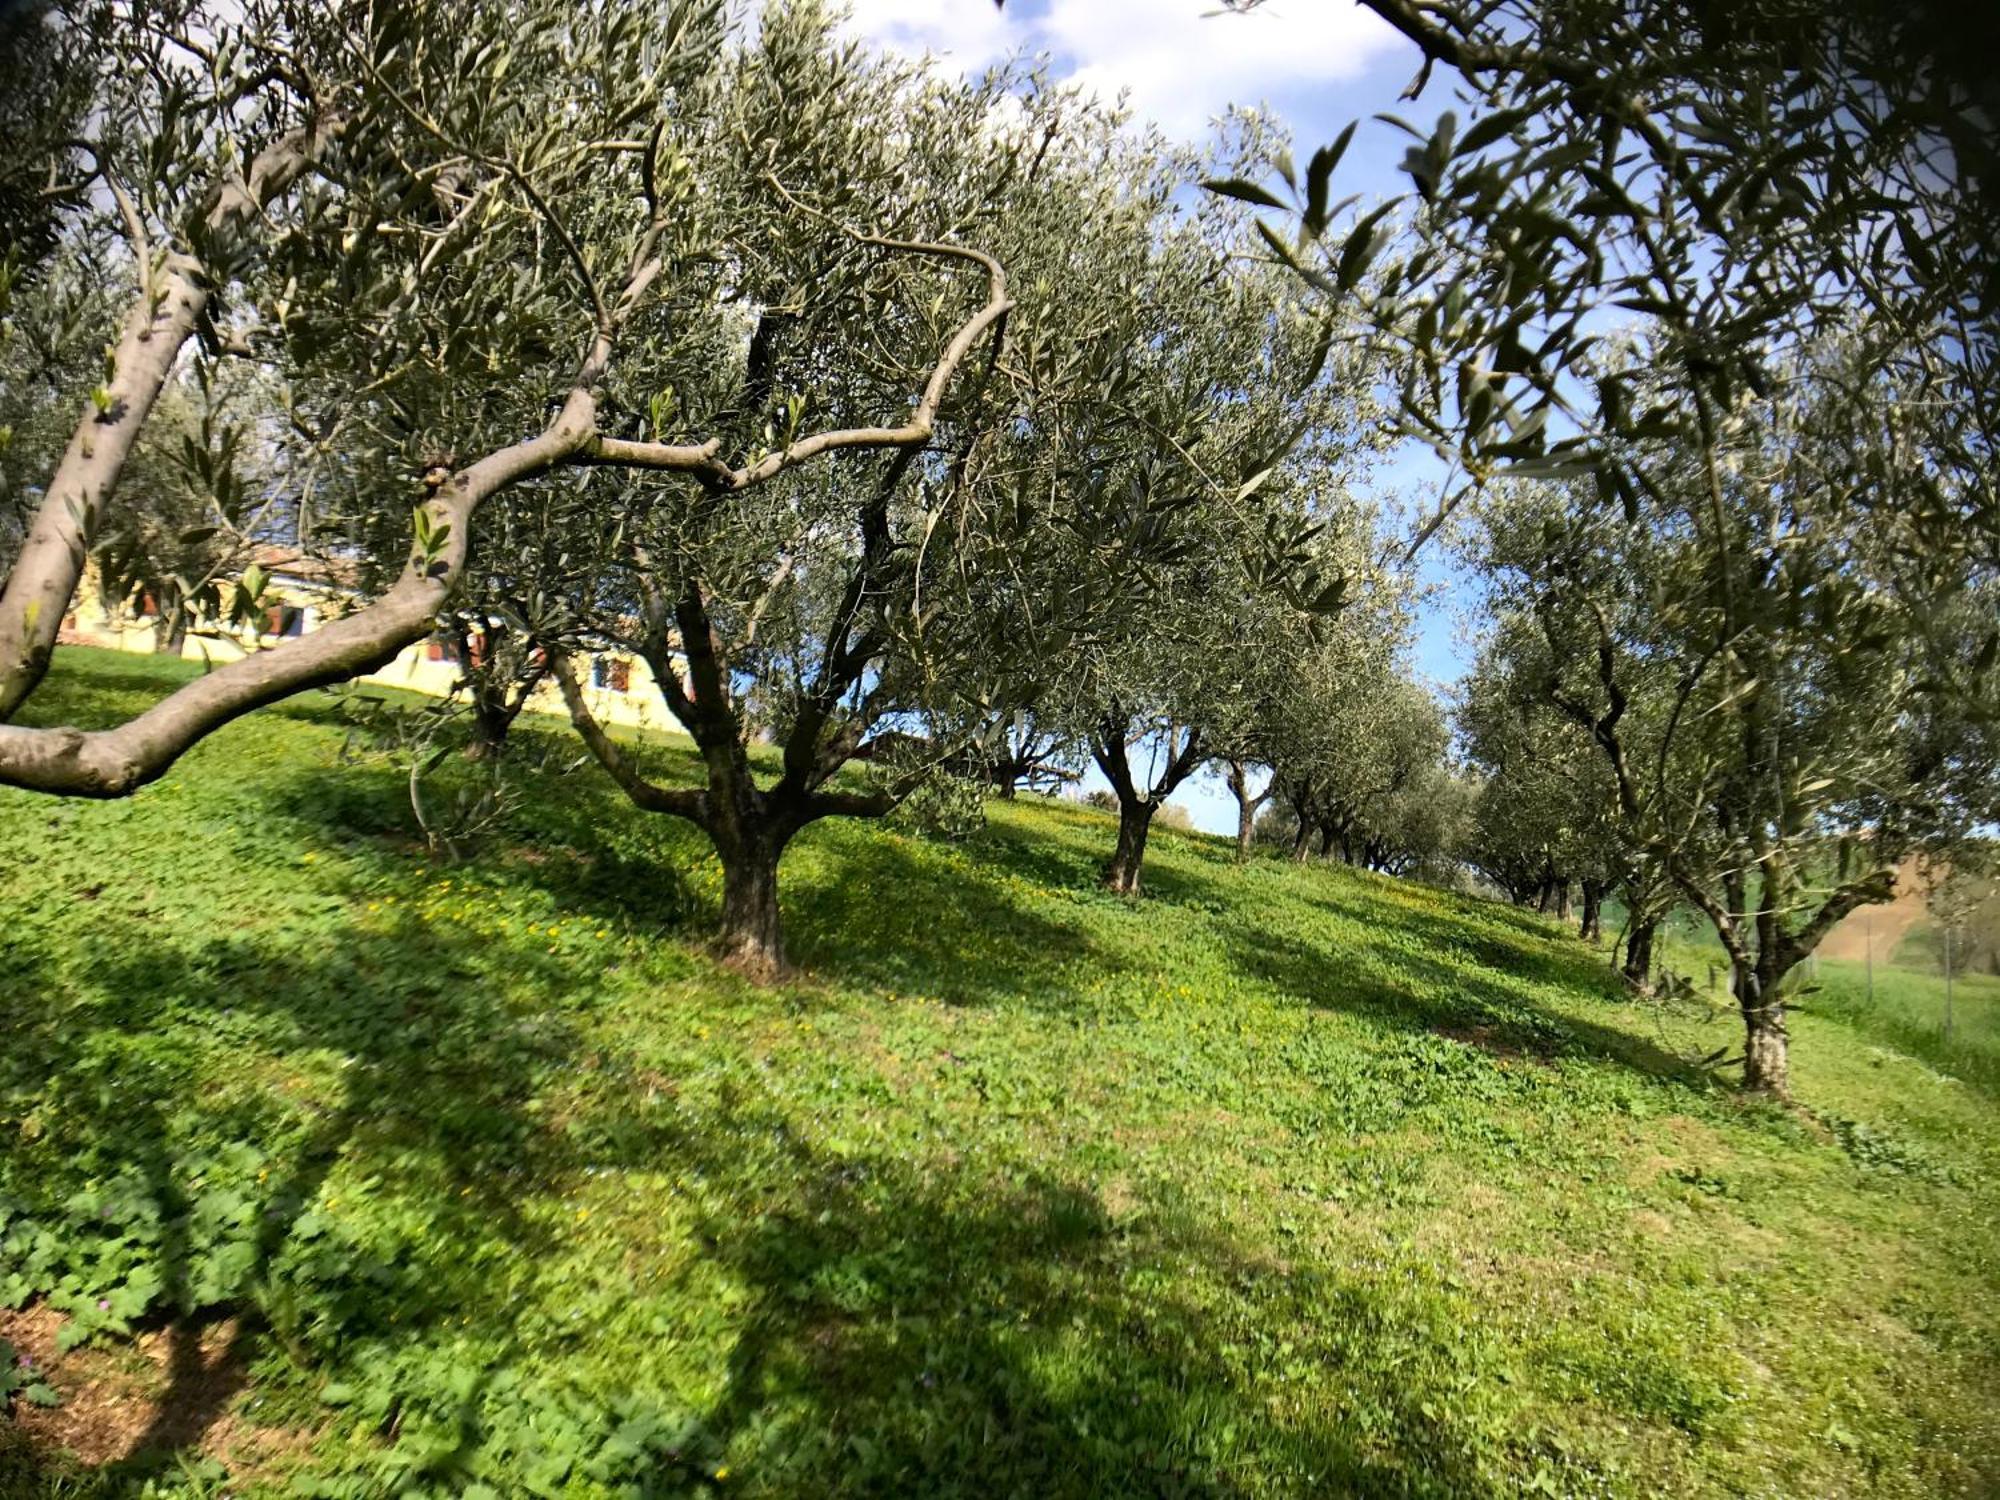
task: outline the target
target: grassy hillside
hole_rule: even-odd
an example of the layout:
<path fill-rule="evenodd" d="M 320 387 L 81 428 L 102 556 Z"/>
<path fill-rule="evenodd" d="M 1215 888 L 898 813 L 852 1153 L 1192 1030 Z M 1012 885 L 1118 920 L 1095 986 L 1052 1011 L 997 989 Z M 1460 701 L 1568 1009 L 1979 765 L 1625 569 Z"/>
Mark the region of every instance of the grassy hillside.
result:
<path fill-rule="evenodd" d="M 1073 805 L 995 804 L 987 831 L 962 847 L 852 824 L 812 829 L 784 867 L 798 983 L 765 991 L 715 969 L 697 943 L 720 874 L 693 834 L 624 808 L 591 768 L 556 776 L 476 862 L 443 869 L 413 850 L 393 767 L 338 764 L 341 729 L 312 705 L 245 720 L 132 801 L 97 806 L 0 793 L 0 1305 L 18 1376 L 63 1398 L 0 1421 L 0 1495 L 216 1494 L 330 1495 L 1978 1495 L 2000 1486 L 2000 1108 L 1992 1072 L 1958 1077 L 1862 1022 L 1809 1013 L 1796 1026 L 1797 1113 L 1745 1105 L 1685 1062 L 1734 1039 L 1728 1020 L 1624 1000 L 1595 954 L 1529 916 L 1371 877 L 1265 861 L 1238 870 L 1217 841 L 1162 833 L 1136 905 L 1092 889 L 1109 822 Z M 156 688 L 154 662 L 66 653 L 55 708 L 105 717 Z"/>

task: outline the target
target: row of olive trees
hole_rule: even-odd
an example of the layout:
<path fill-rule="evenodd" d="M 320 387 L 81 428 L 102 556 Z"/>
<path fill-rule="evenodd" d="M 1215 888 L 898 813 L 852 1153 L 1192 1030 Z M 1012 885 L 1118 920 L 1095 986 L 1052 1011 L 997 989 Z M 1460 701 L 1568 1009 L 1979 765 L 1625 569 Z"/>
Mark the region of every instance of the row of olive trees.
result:
<path fill-rule="evenodd" d="M 1849 504 L 1837 475 L 1856 461 L 1845 371 L 1792 370 L 1777 399 L 1739 405 L 1713 447 L 1662 452 L 1637 526 L 1557 492 L 1522 493 L 1492 507 L 1485 517 L 1483 551 L 1502 625 L 1489 656 L 1490 691 L 1512 697 L 1524 725 L 1559 757 L 1588 756 L 1589 773 L 1569 783 L 1566 807 L 1600 869 L 1621 869 L 1646 934 L 1665 900 L 1682 899 L 1707 915 L 1729 957 L 1746 1026 L 1749 1075 L 1782 1092 L 1785 1073 L 1784 994 L 1788 978 L 1848 912 L 1889 897 L 1910 857 L 1947 862 L 2000 807 L 2000 751 L 1992 719 L 1932 677 L 1931 643 L 1955 636 L 1957 659 L 1975 663 L 2000 604 L 1990 575 L 1951 600 L 1914 596 L 1897 586 L 1904 560 L 1867 507 Z M 1875 452 L 1867 481 L 1890 504 L 1917 476 L 1891 470 Z"/>
<path fill-rule="evenodd" d="M 115 334 L 10 246 L 9 297 L 71 317 L 6 388 L 68 390 L 76 424 L 10 509 L 23 516 L 0 597 L 0 782 L 60 793 L 122 796 L 249 708 L 377 666 L 451 617 L 505 625 L 562 682 L 571 648 L 616 639 L 645 654 L 705 767 L 699 788 L 655 786 L 575 702 L 579 729 L 635 804 L 700 824 L 724 861 L 727 946 L 752 968 L 778 962 L 776 863 L 798 827 L 827 814 L 873 814 L 1029 708 L 1094 757 L 1122 803 L 1111 883 L 1135 890 L 1152 810 L 1206 759 L 1273 767 L 1301 826 L 1364 857 L 1435 740 L 1414 705 L 1371 734 L 1365 706 L 1395 701 L 1340 654 L 1394 595 L 1344 484 L 1365 456 L 1371 369 L 1394 369 L 1401 424 L 1451 456 L 1474 489 L 1506 475 L 1547 482 L 1548 522 L 1495 512 L 1488 559 L 1499 607 L 1548 658 L 1507 674 L 1589 739 L 1612 783 L 1620 854 L 1708 912 L 1736 960 L 1750 1084 L 1784 1091 L 1783 978 L 1844 910 L 1885 893 L 1897 847 L 1948 838 L 1984 807 L 1996 688 L 1991 383 L 1990 131 L 1954 129 L 1966 75 L 1929 66 L 1894 13 L 1836 18 L 1769 0 L 1707 35 L 1644 6 L 1586 25 L 1549 0 L 1464 8 L 1371 0 L 1480 111 L 1462 133 L 1449 114 L 1405 158 L 1419 208 L 1396 252 L 1386 208 L 1353 221 L 1328 205 L 1339 143 L 1298 171 L 1254 139 L 1228 161 L 1164 161 L 1075 99 L 1001 75 L 963 86 L 846 50 L 805 0 L 733 34 L 722 5 L 374 8 L 269 2 L 178 14 L 77 0 L 40 37 L 85 103 L 37 134 L 55 264 L 118 269 L 133 286 Z M 271 430 L 294 528 L 373 573 L 373 601 L 325 629 L 216 671 L 109 730 L 21 724 L 86 561 L 122 524 L 128 476 L 193 361 L 251 360 L 276 392 Z M 1300 232 L 1242 236 L 1241 201 L 1282 208 L 1291 195 Z M 752 712 L 781 743 L 782 773 L 760 779 L 747 752 Z M 1210 171 L 1218 203 L 1189 214 L 1172 186 Z M 1803 712 L 1837 686 L 1860 695 L 1850 717 Z M 1888 771 L 1855 748 L 1923 742 Z M 1639 319 L 1638 342 L 1606 342 L 1606 316 Z M 1831 888 L 1800 883 L 1841 842 Z M 190 444 L 187 474 L 228 467 Z"/>
<path fill-rule="evenodd" d="M 1294 859 L 1305 860 L 1316 839 L 1318 855 L 1383 873 L 1439 875 L 1451 856 L 1456 837 L 1457 780 L 1445 759 L 1448 736 L 1444 714 L 1431 692 L 1406 676 L 1377 675 L 1348 681 L 1302 734 L 1275 742 L 1269 758 L 1278 805 L 1271 833 L 1289 832 Z"/>
<path fill-rule="evenodd" d="M 1749 1089 L 1787 1092 L 1785 981 L 1847 911 L 1889 895 L 1904 852 L 1948 845 L 1996 812 L 1995 722 L 2000 722 L 2000 512 L 1993 481 L 2000 224 L 1993 93 L 1955 8 L 1767 0 L 1690 12 L 1672 0 L 1608 8 L 1559 0 L 1363 0 L 1422 51 L 1417 95 L 1437 76 L 1457 86 L 1461 108 L 1408 135 L 1409 235 L 1397 237 L 1388 205 L 1347 218 L 1328 206 L 1344 138 L 1277 183 L 1218 183 L 1218 190 L 1296 213 L 1298 234 L 1270 231 L 1271 252 L 1333 306 L 1359 306 L 1402 375 L 1401 425 L 1451 459 L 1466 485 L 1443 508 L 1511 477 L 1541 487 L 1483 527 L 1501 630 L 1491 676 L 1534 705 L 1509 764 L 1554 755 L 1550 715 L 1571 727 L 1597 758 L 1583 807 L 1542 820 L 1551 838 L 1614 829 L 1606 853 L 1705 913 L 1733 961 Z"/>
<path fill-rule="evenodd" d="M 1515 902 L 1569 919 L 1574 895 L 1580 935 L 1590 940 L 1602 936 L 1604 902 L 1615 894 L 1626 918 L 1616 937 L 1623 950 L 1622 972 L 1637 987 L 1652 984 L 1655 936 L 1671 899 L 1659 869 L 1622 821 L 1614 782 L 1596 747 L 1544 699 L 1544 682 L 1523 669 L 1524 654 L 1535 655 L 1540 648 L 1521 639 L 1529 624 L 1511 617 L 1497 624 L 1461 690 L 1455 714 L 1464 751 L 1474 771 L 1474 792 L 1463 834 L 1462 854 L 1468 865 Z"/>
<path fill-rule="evenodd" d="M 815 0 L 773 5 L 746 31 L 714 0 L 637 11 L 606 5 L 308 6 L 284 0 L 180 10 L 80 0 L 52 6 L 37 37 L 84 106 L 38 140 L 50 235 L 11 242 L 7 400 L 70 413 L 9 490 L 23 523 L 0 560 L 0 783 L 64 795 L 122 796 L 165 772 L 192 743 L 255 707 L 376 668 L 438 629 L 482 638 L 475 704 L 489 754 L 537 677 L 553 675 L 590 750 L 635 806 L 701 826 L 724 866 L 723 951 L 756 973 L 783 965 L 776 874 L 788 841 L 817 818 L 883 815 L 937 770 L 983 760 L 1024 714 L 1055 740 L 1088 746 L 1124 803 L 1111 883 L 1135 891 L 1152 810 L 1247 719 L 1264 638 L 1329 630 L 1352 598 L 1379 587 L 1347 488 L 1372 441 L 1363 351 L 1283 268 L 1256 264 L 1238 205 L 1177 199 L 1180 185 L 1265 150 L 1252 135 L 1206 163 L 1175 155 L 1092 103 L 1007 70 L 963 84 L 843 45 Z M 27 714 L 90 558 L 116 586 L 163 593 L 191 547 L 207 581 L 277 510 L 286 533 L 362 580 L 363 602 L 322 628 L 213 669 L 118 726 L 82 729 Z M 612 643 L 640 655 L 701 760 L 698 785 L 664 785 L 592 719 L 570 659 Z M 1130 754 L 1161 731 L 1172 751 L 1148 782 Z M 222 420 L 220 391 L 256 393 L 250 421 Z M 212 616 L 225 602 L 195 586 L 178 597 Z M 175 461 L 172 506 L 151 453 Z M 776 741 L 775 769 L 751 755 L 757 736 Z"/>

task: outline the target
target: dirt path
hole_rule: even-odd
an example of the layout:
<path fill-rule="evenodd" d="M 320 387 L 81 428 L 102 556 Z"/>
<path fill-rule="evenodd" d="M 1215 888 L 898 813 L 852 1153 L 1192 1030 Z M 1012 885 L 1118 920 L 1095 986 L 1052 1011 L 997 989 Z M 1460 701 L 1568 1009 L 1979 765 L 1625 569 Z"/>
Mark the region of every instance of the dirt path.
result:
<path fill-rule="evenodd" d="M 52 1409 L 17 1400 L 12 1420 L 0 1414 L 0 1442 L 17 1433 L 33 1447 L 66 1452 L 90 1469 L 138 1458 L 143 1453 L 203 1452 L 245 1469 L 289 1447 L 310 1441 L 312 1435 L 256 1426 L 229 1410 L 248 1378 L 248 1350 L 235 1318 L 142 1333 L 129 1343 L 59 1350 L 56 1340 L 64 1319 L 44 1305 L 20 1311 L 0 1310 L 0 1333 L 26 1367 L 55 1387 L 61 1403 Z"/>

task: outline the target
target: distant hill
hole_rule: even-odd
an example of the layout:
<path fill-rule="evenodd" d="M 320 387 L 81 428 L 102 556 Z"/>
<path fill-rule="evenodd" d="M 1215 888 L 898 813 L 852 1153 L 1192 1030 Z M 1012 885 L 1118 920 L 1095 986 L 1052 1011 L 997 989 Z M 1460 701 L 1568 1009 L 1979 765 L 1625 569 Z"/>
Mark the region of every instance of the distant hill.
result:
<path fill-rule="evenodd" d="M 1888 964 L 1908 931 L 1927 919 L 1926 896 L 1928 878 L 1935 878 L 1912 857 L 1900 867 L 1895 898 L 1890 902 L 1863 907 L 1850 914 L 1823 939 L 1817 952 L 1823 960 L 1863 961 L 1872 953 L 1875 963 Z"/>

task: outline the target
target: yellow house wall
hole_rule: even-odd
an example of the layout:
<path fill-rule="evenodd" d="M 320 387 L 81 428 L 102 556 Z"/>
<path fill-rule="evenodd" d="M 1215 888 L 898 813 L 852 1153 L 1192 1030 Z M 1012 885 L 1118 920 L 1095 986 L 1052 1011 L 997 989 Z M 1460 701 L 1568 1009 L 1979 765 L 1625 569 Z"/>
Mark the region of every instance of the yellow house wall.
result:
<path fill-rule="evenodd" d="M 629 687 L 623 692 L 591 685 L 591 657 L 581 657 L 576 664 L 587 707 L 600 722 L 632 728 L 676 729 L 646 662 L 628 657 Z M 152 620 L 134 620 L 105 606 L 94 567 L 79 583 L 67 639 L 134 653 L 154 653 L 159 626 Z M 440 697 L 449 696 L 460 675 L 457 663 L 429 658 L 424 642 L 404 649 L 390 664 L 355 680 Z M 257 647 L 274 645 L 282 638 L 245 629 L 188 635 L 180 653 L 183 659 L 217 664 L 242 658 Z M 338 603 L 338 596 L 324 589 L 275 578 L 263 592 L 268 602 L 308 610 L 306 630 L 308 634 L 327 618 L 329 603 Z M 567 718 L 567 709 L 554 682 L 545 678 L 527 700 L 527 710 Z"/>

